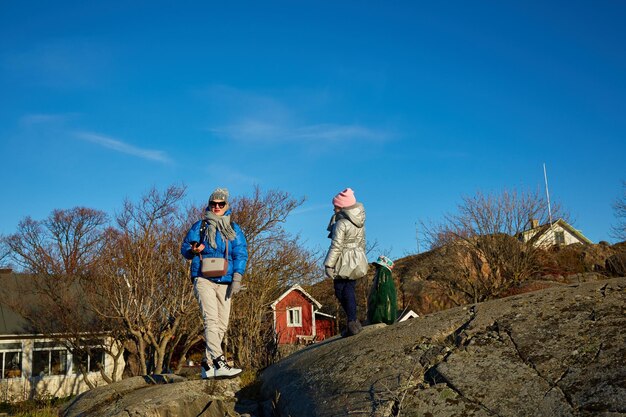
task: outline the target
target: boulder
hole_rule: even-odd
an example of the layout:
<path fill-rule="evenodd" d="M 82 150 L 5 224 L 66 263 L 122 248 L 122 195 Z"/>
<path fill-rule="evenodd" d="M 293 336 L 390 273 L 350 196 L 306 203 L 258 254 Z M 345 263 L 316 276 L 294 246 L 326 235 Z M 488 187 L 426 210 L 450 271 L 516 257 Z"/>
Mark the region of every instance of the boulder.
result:
<path fill-rule="evenodd" d="M 346 338 L 334 338 L 308 347 L 267 368 L 262 374 L 262 395 L 273 402 L 280 416 L 349 416 L 358 415 L 383 416 L 618 416 L 626 413 L 626 277 L 552 287 L 539 291 L 443 311 L 389 326 L 366 326 L 360 334 Z"/>
<path fill-rule="evenodd" d="M 626 252 L 621 252 L 609 257 L 606 261 L 606 269 L 614 275 L 618 276 L 622 276 L 626 275 Z"/>
<path fill-rule="evenodd" d="M 235 399 L 235 392 L 239 391 L 239 379 L 214 381 L 191 380 L 175 375 L 153 375 L 133 377 L 108 385 L 95 388 L 80 395 L 60 410 L 59 415 L 65 417 L 127 417 L 134 416 L 167 417 L 171 416 L 184 417 L 223 417 L 227 415 L 238 416 L 234 411 Z"/>

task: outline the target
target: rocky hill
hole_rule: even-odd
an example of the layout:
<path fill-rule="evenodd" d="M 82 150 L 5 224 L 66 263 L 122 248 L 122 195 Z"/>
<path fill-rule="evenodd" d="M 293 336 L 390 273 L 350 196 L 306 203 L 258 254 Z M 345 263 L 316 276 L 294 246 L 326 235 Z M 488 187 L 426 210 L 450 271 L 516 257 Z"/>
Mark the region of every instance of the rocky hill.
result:
<path fill-rule="evenodd" d="M 202 416 L 315 417 L 360 416 L 500 416 L 626 416 L 626 277 L 576 284 L 561 284 L 543 290 L 442 311 L 389 326 L 381 325 L 365 326 L 363 332 L 348 338 L 336 337 L 301 350 L 264 370 L 261 376 L 260 394 L 253 401 L 240 390 L 240 380 L 206 381 L 178 376 L 136 377 L 90 391 L 78 397 L 62 410 L 62 416 Z"/>
<path fill-rule="evenodd" d="M 473 302 L 468 294 L 462 291 L 464 282 L 466 288 L 475 286 L 480 287 L 482 283 L 476 277 L 480 273 L 469 264 L 462 267 L 451 246 L 445 246 L 422 253 L 407 256 L 397 260 L 394 270 L 394 276 L 403 308 L 409 307 L 422 315 Z M 626 276 L 626 241 L 612 245 L 604 242 L 597 244 L 575 244 L 564 246 L 555 246 L 548 249 L 538 250 L 534 253 L 534 273 L 519 282 L 507 280 L 511 287 L 503 286 L 487 298 L 497 298 L 549 287 L 556 284 L 565 284 L 624 276 Z M 489 266 L 486 261 L 481 267 Z"/>
<path fill-rule="evenodd" d="M 428 314 L 463 305 L 467 305 L 485 300 L 472 300 L 462 287 L 479 287 L 485 283 L 476 278 L 478 272 L 470 266 L 461 266 L 453 249 L 448 246 L 443 246 L 426 252 L 406 256 L 395 260 L 393 275 L 395 281 L 400 312 L 412 310 L 421 315 Z M 559 285 L 593 281 L 626 276 L 626 242 L 611 244 L 602 242 L 598 244 L 575 244 L 564 246 L 557 246 L 536 252 L 534 274 L 517 282 L 507 279 L 504 286 L 484 299 L 500 298 Z M 322 305 L 322 311 L 338 317 L 340 329 L 345 327 L 344 315 L 335 297 L 332 280 L 326 279 L 304 288 Z M 367 276 L 357 281 L 356 290 L 358 308 L 357 313 L 360 320 L 365 323 L 367 301 L 376 269 L 372 266 Z"/>
<path fill-rule="evenodd" d="M 263 393 L 268 398 L 274 398 L 281 416 L 349 416 L 358 415 L 381 416 L 618 416 L 626 413 L 626 277 L 588 283 L 557 286 L 543 290 L 444 311 L 390 326 L 369 328 L 354 337 L 333 339 L 298 352 L 263 371 Z"/>

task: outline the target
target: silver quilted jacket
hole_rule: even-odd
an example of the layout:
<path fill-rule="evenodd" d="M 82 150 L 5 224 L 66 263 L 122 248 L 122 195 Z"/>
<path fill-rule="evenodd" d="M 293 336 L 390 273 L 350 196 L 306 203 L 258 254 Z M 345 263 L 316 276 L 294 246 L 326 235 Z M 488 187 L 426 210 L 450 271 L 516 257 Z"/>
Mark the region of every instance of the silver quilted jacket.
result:
<path fill-rule="evenodd" d="M 354 205 L 343 209 L 336 214 L 334 220 L 336 221 L 331 225 L 329 238 L 333 239 L 324 262 L 324 266 L 334 268 L 336 278 L 358 279 L 367 273 L 368 264 L 365 253 L 366 240 L 365 239 L 365 210 L 361 202 Z"/>

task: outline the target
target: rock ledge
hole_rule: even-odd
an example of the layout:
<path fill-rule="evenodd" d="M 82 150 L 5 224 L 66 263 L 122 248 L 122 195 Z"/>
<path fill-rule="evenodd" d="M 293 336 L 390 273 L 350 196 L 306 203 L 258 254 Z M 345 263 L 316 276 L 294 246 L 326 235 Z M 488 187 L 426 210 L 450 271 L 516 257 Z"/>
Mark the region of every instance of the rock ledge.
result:
<path fill-rule="evenodd" d="M 394 416 L 400 414 L 404 416 L 626 416 L 626 277 L 609 280 L 555 287 L 544 290 L 445 311 L 390 326 L 370 328 L 351 338 L 335 338 L 298 352 L 267 368 L 262 375 L 264 396 L 277 402 L 281 416 Z"/>

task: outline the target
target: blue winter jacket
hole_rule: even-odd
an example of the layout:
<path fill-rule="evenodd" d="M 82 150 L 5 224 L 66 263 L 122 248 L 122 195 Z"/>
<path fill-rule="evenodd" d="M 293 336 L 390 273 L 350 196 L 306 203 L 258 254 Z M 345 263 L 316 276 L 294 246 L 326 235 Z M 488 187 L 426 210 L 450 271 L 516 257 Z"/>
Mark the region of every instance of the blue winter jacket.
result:
<path fill-rule="evenodd" d="M 236 233 L 235 239 L 228 242 L 229 246 L 228 251 L 228 270 L 227 274 L 221 277 L 205 278 L 217 283 L 230 284 L 235 272 L 243 275 L 245 271 L 248 257 L 247 244 L 245 237 L 239 225 L 231 221 L 231 225 Z M 202 221 L 197 221 L 189 230 L 181 246 L 181 254 L 187 259 L 191 260 L 191 279 L 193 280 L 197 277 L 202 277 L 200 268 L 201 264 L 200 257 L 191 250 L 191 242 L 200 242 L 200 230 Z M 216 232 L 216 248 L 209 247 L 208 238 L 208 224 L 204 242 L 205 247 L 202 252 L 202 257 L 208 257 L 215 258 L 219 257 L 224 258 L 226 251 L 226 243 L 219 231 Z M 229 210 L 224 214 L 231 214 Z"/>

